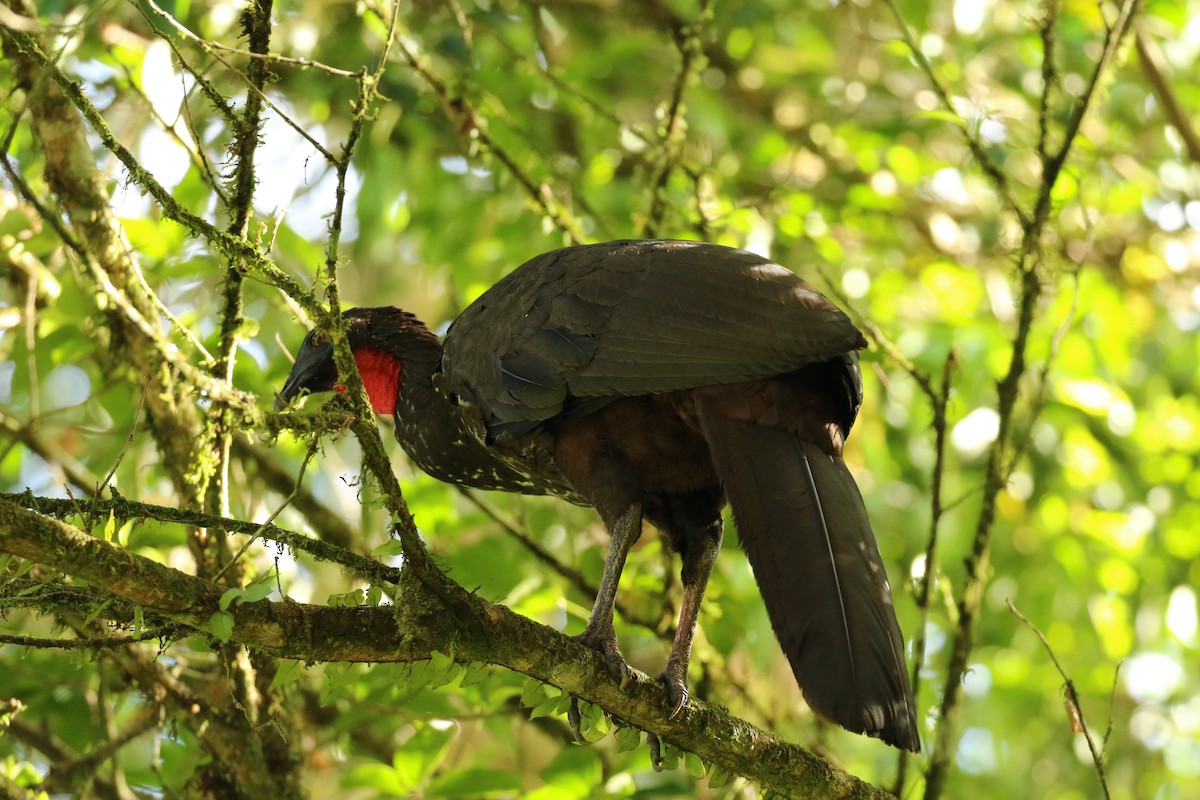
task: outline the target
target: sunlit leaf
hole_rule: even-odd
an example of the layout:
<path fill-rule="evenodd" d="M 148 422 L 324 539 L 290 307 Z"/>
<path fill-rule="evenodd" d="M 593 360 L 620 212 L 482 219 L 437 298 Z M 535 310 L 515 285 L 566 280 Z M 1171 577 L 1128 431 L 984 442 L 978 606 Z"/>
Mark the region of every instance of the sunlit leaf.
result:
<path fill-rule="evenodd" d="M 209 630 L 215 637 L 223 642 L 230 641 L 235 624 L 235 620 L 232 614 L 226 611 L 218 611 L 211 616 L 209 620 Z"/>

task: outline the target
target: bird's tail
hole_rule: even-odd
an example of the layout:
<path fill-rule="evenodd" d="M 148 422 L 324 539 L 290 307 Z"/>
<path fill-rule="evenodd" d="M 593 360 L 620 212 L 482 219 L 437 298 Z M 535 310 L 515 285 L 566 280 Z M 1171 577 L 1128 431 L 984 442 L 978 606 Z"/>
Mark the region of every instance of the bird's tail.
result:
<path fill-rule="evenodd" d="M 700 406 L 701 423 L 737 523 L 739 537 L 753 569 L 773 627 L 809 706 L 821 715 L 849 730 L 877 737 L 894 746 L 916 752 L 919 747 L 914 703 L 903 655 L 903 639 L 894 612 L 887 578 L 859 490 L 843 460 L 789 431 L 734 420 Z"/>

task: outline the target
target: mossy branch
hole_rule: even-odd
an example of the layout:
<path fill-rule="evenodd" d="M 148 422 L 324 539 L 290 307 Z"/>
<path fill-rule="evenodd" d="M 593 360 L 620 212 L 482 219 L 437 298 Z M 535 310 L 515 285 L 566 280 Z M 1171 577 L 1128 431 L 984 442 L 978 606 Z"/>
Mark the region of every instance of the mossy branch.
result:
<path fill-rule="evenodd" d="M 336 545 L 271 524 L 262 524 L 194 511 L 139 502 L 116 495 L 110 499 L 93 499 L 88 504 L 88 513 L 103 519 L 112 515 L 118 527 L 131 519 L 150 519 L 175 524 L 256 536 L 284 546 L 292 550 L 306 553 L 319 560 L 337 564 L 379 585 L 399 583 L 401 571 Z M 78 506 L 71 500 L 37 497 L 29 493 L 17 494 L 0 493 L 0 500 L 7 501 L 46 516 L 65 521 L 80 514 Z"/>
<path fill-rule="evenodd" d="M 235 604 L 228 608 L 234 619 L 231 642 L 277 656 L 308 661 L 405 662 L 430 659 L 434 653 L 448 653 L 462 663 L 485 661 L 521 672 L 595 704 L 624 723 L 642 729 L 784 796 L 798 798 L 883 798 L 891 795 L 862 782 L 801 748 L 786 743 L 709 705 L 692 700 L 676 718 L 670 719 L 662 687 L 642 674 L 624 690 L 608 675 L 600 655 L 571 638 L 454 586 L 445 596 L 448 604 L 436 600 L 377 607 L 335 608 L 265 600 Z M 132 553 L 60 521 L 22 508 L 5 496 L 0 499 L 0 550 L 31 560 L 89 582 L 122 599 L 201 633 L 208 633 L 210 617 L 218 610 L 222 588 Z"/>

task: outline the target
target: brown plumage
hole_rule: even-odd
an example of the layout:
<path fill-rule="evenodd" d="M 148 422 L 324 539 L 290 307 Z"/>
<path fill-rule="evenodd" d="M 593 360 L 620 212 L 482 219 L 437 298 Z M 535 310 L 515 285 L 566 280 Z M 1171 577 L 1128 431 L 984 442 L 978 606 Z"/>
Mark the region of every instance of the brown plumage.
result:
<path fill-rule="evenodd" d="M 722 507 L 730 502 L 774 630 L 812 709 L 839 724 L 909 750 L 919 749 L 914 707 L 888 584 L 860 494 L 841 456 L 862 399 L 856 352 L 865 342 L 843 312 L 789 271 L 757 255 L 709 244 L 669 241 L 629 241 L 568 248 L 534 258 L 505 277 L 462 313 L 441 343 L 413 316 L 389 307 L 346 311 L 351 345 L 377 411 L 396 414 L 396 437 L 419 466 L 441 480 L 483 488 L 558 496 L 595 507 L 613 537 L 599 593 L 581 640 L 603 653 L 614 676 L 628 677 L 612 628 L 613 605 L 623 562 L 645 519 L 666 532 L 681 558 L 684 595 L 677 634 L 662 678 L 674 714 L 687 701 L 687 668 L 699 606 L 722 539 Z M 329 346 L 309 336 L 279 398 L 282 403 L 299 392 L 328 390 L 337 383 Z"/>

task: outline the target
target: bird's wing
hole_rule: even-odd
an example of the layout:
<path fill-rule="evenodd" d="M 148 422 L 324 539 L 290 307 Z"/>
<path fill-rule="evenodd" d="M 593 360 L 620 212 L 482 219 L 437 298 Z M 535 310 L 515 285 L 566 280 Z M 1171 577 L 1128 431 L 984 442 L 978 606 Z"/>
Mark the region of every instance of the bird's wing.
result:
<path fill-rule="evenodd" d="M 768 377 L 851 352 L 866 345 L 861 335 L 842 311 L 787 269 L 752 253 L 704 243 L 669 241 L 628 241 L 568 248 L 538 256 L 507 275 L 463 312 L 447 333 L 442 366 L 448 389 L 476 408 L 491 433 L 507 432 L 519 435 L 567 410 L 599 404 L 614 397 L 664 392 Z"/>

